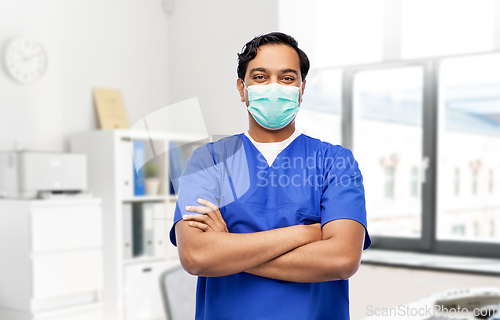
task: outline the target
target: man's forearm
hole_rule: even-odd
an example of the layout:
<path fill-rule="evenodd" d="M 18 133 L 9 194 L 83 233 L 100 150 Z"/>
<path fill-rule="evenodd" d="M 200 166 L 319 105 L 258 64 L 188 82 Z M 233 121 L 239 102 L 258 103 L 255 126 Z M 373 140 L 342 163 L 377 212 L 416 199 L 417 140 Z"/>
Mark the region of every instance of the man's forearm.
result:
<path fill-rule="evenodd" d="M 246 272 L 264 277 L 295 282 L 318 282 L 338 280 L 348 278 L 356 271 L 351 259 L 349 259 L 348 255 L 342 252 L 340 246 L 336 246 L 332 245 L 332 239 L 315 242 L 299 247 L 274 259 L 256 267 L 248 270 Z"/>
<path fill-rule="evenodd" d="M 319 228 L 301 225 L 254 233 L 203 232 L 200 230 L 189 227 L 185 221 L 179 221 L 176 227 L 181 262 L 188 272 L 201 276 L 213 277 L 227 275 L 245 271 L 271 260 L 289 251 L 309 243 L 319 240 L 320 236 Z"/>

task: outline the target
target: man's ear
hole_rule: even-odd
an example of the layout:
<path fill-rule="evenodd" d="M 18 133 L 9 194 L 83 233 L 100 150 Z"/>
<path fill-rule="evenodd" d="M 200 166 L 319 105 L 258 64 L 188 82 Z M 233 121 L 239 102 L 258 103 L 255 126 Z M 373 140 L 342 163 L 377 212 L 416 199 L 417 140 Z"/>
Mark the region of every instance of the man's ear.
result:
<path fill-rule="evenodd" d="M 241 102 L 245 102 L 244 89 L 244 84 L 242 79 L 238 77 L 236 85 L 240 95 L 240 98 Z"/>

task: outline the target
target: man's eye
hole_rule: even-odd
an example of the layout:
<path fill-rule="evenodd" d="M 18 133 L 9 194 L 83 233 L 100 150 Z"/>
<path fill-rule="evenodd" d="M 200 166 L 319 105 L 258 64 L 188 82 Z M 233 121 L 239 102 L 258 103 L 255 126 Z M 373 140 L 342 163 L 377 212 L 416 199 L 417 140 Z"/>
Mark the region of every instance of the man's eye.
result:
<path fill-rule="evenodd" d="M 264 79 L 264 76 L 260 75 L 256 75 L 255 77 L 254 75 L 254 79 L 259 79 L 260 80 Z"/>
<path fill-rule="evenodd" d="M 283 80 L 288 81 L 294 81 L 294 78 L 290 77 L 284 77 Z"/>

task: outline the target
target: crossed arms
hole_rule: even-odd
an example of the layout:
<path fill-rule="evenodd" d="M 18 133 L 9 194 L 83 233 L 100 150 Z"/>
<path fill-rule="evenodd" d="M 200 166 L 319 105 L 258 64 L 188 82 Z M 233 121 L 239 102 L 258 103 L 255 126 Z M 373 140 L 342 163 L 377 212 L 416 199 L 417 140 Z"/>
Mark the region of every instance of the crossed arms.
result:
<path fill-rule="evenodd" d="M 365 228 L 358 221 L 347 219 L 339 219 L 328 222 L 321 228 L 319 223 L 308 225 L 299 225 L 252 233 L 229 233 L 218 207 L 206 200 L 199 200 L 200 206 L 191 206 L 185 210 L 202 214 L 191 214 L 178 221 L 175 227 L 180 260 L 185 270 L 194 275 L 209 277 L 223 276 L 241 272 L 245 272 L 264 277 L 295 282 L 318 282 L 347 279 L 357 272 L 359 267 L 365 234 Z"/>

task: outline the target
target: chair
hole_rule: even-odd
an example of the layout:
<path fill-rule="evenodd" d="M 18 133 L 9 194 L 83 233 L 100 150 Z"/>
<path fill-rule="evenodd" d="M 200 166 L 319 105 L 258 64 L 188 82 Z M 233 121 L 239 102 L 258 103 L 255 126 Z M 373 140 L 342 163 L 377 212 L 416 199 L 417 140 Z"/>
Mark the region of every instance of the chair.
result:
<path fill-rule="evenodd" d="M 166 314 L 168 320 L 193 320 L 195 317 L 195 311 L 196 291 L 197 277 L 189 274 L 179 265 L 163 272 L 160 278 L 160 286 Z"/>

